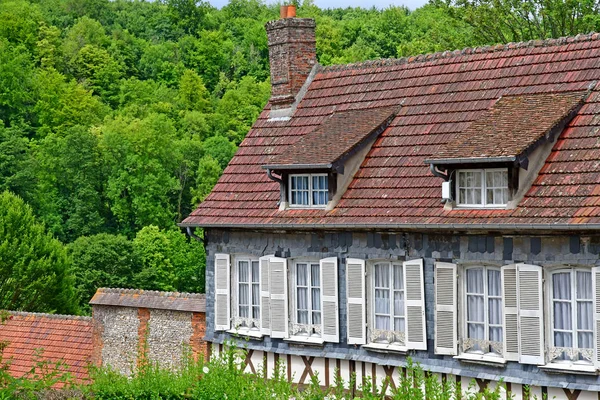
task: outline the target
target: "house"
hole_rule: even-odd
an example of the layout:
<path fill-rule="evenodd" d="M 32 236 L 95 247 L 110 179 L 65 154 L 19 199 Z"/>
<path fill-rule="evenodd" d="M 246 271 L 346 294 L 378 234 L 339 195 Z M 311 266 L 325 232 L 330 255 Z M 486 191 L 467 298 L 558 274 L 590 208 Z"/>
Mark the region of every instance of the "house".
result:
<path fill-rule="evenodd" d="M 272 96 L 209 196 L 181 225 L 192 229 L 203 228 L 207 255 L 206 337 L 215 352 L 232 339 L 248 349 L 248 370 L 263 368 L 270 373 L 278 362 L 284 365 L 290 379 L 303 384 L 316 373 L 324 386 L 332 384 L 336 370 L 347 380 L 352 373 L 394 386 L 409 358 L 441 377 L 467 383 L 475 380 L 478 389 L 495 386 L 501 378 L 516 400 L 525 397 L 527 385 L 539 397 L 586 400 L 599 398 L 600 338 L 600 34 L 443 52 L 393 60 L 379 60 L 347 65 L 321 66 L 316 61 L 314 20 L 290 17 L 266 23 L 270 53 Z"/>

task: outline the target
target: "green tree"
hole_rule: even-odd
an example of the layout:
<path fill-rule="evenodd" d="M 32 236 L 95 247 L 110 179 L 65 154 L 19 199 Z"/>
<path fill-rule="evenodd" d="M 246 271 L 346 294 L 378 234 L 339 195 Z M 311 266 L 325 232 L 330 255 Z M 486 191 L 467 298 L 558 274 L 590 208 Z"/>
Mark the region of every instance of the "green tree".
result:
<path fill-rule="evenodd" d="M 513 0 L 455 0 L 452 4 L 456 6 L 460 12 L 464 13 L 464 18 L 475 30 L 475 34 L 479 41 L 491 44 L 496 43 L 503 43 L 569 36 L 596 31 L 600 28 L 600 6 L 598 2 L 593 0 L 529 0 L 525 1 Z"/>
<path fill-rule="evenodd" d="M 163 231 L 155 226 L 148 226 L 140 230 L 133 241 L 135 253 L 141 264 L 141 270 L 135 277 L 136 286 L 140 288 L 155 290 L 190 292 L 204 292 L 204 262 L 205 256 L 203 246 L 188 238 L 177 230 L 169 230 Z"/>
<path fill-rule="evenodd" d="M 217 182 L 223 171 L 218 162 L 218 161 L 209 155 L 206 155 L 200 159 L 196 176 L 196 187 L 192 190 L 193 196 L 192 202 L 194 206 L 203 201 L 210 193 L 212 189 Z"/>
<path fill-rule="evenodd" d="M 63 245 L 46 232 L 43 225 L 37 221 L 31 208 L 20 198 L 8 192 L 3 192 L 0 197 L 0 308 L 14 310 L 45 312 L 74 313 L 78 311 L 73 278 L 67 253 Z"/>
<path fill-rule="evenodd" d="M 121 235 L 102 234 L 87 236 L 82 236 L 68 246 L 67 249 L 73 261 L 73 271 L 75 275 L 76 287 L 80 301 L 80 308 L 87 313 L 91 311 L 88 303 L 98 288 L 102 287 L 121 288 L 136 288 L 134 277 L 138 271 L 140 264 L 135 252 L 133 242 Z"/>
<path fill-rule="evenodd" d="M 111 210 L 118 220 L 120 232 L 130 235 L 145 226 L 152 224 L 162 227 L 170 226 L 176 219 L 176 206 L 173 200 L 177 198 L 180 187 L 176 172 L 183 161 L 177 138 L 177 134 L 172 121 L 162 114 L 152 114 L 143 119 L 135 119 L 120 117 L 106 123 L 100 130 L 102 154 L 108 168 L 107 193 Z"/>
<path fill-rule="evenodd" d="M 77 126 L 65 130 L 59 134 L 52 134 L 33 145 L 29 170 L 35 181 L 34 191 L 27 195 L 30 204 L 34 205 L 37 213 L 51 232 L 64 241 L 74 241 L 78 236 L 99 233 L 107 226 L 108 211 L 105 206 L 105 170 L 99 146 L 98 137 L 85 127 Z"/>

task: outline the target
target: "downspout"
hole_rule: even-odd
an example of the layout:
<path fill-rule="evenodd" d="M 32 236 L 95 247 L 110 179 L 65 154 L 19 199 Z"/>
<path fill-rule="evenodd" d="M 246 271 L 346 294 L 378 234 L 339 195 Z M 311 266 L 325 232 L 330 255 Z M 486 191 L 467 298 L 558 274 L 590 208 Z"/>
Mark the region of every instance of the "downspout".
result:
<path fill-rule="evenodd" d="M 188 226 L 187 225 L 186 230 L 188 235 L 198 241 L 203 243 L 204 241 L 204 239 L 198 236 L 193 232 L 192 227 Z"/>
<path fill-rule="evenodd" d="M 278 207 L 285 198 L 285 192 L 284 183 L 282 179 L 277 177 L 272 174 L 272 170 L 268 168 L 267 169 L 267 176 L 272 180 L 279 183 L 280 185 L 280 199 L 277 203 Z"/>
<path fill-rule="evenodd" d="M 437 170 L 436 166 L 434 164 L 430 164 L 430 170 L 433 175 L 440 178 L 444 179 L 444 181 L 448 181 L 449 179 L 450 178 L 448 174 L 443 173 Z"/>

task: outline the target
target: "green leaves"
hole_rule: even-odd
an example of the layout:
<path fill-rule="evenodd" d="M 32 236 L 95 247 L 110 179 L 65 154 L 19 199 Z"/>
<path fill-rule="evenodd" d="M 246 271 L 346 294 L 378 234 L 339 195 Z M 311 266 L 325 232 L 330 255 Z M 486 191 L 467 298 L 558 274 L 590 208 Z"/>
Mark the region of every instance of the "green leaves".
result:
<path fill-rule="evenodd" d="M 0 196 L 0 309 L 46 312 L 77 313 L 77 302 L 73 288 L 73 279 L 67 254 L 62 244 L 44 231 L 43 225 L 36 220 L 31 209 L 23 200 L 9 192 L 3 192 Z"/>

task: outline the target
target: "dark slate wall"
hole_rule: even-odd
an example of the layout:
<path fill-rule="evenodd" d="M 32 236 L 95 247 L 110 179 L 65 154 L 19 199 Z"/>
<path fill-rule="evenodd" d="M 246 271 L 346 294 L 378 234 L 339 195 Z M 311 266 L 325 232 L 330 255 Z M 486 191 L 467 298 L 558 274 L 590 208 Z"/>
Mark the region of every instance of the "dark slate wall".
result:
<path fill-rule="evenodd" d="M 513 236 L 433 234 L 392 232 L 385 233 L 369 232 L 312 232 L 304 233 L 232 231 L 211 229 L 205 232 L 207 256 L 206 269 L 206 340 L 219 343 L 236 339 L 230 335 L 214 331 L 214 298 L 209 294 L 214 293 L 214 253 L 261 256 L 271 254 L 281 257 L 313 257 L 317 259 L 336 256 L 339 262 L 340 343 L 321 346 L 296 345 L 267 337 L 260 340 L 241 341 L 239 346 L 280 353 L 359 360 L 382 364 L 402 366 L 406 365 L 407 356 L 391 353 L 384 354 L 364 350 L 357 346 L 346 344 L 346 323 L 345 258 L 405 260 L 423 257 L 425 268 L 425 292 L 428 351 L 414 351 L 407 355 L 430 371 L 486 379 L 498 379 L 502 377 L 504 381 L 539 386 L 562 386 L 565 381 L 571 382 L 573 389 L 600 390 L 600 378 L 582 375 L 563 375 L 558 379 L 533 366 L 510 362 L 504 367 L 495 367 L 457 361 L 448 356 L 438 356 L 433 353 L 434 317 L 434 262 L 439 261 L 457 262 L 486 261 L 500 265 L 525 262 L 543 266 L 562 264 L 599 265 L 600 237 L 560 236 Z"/>

